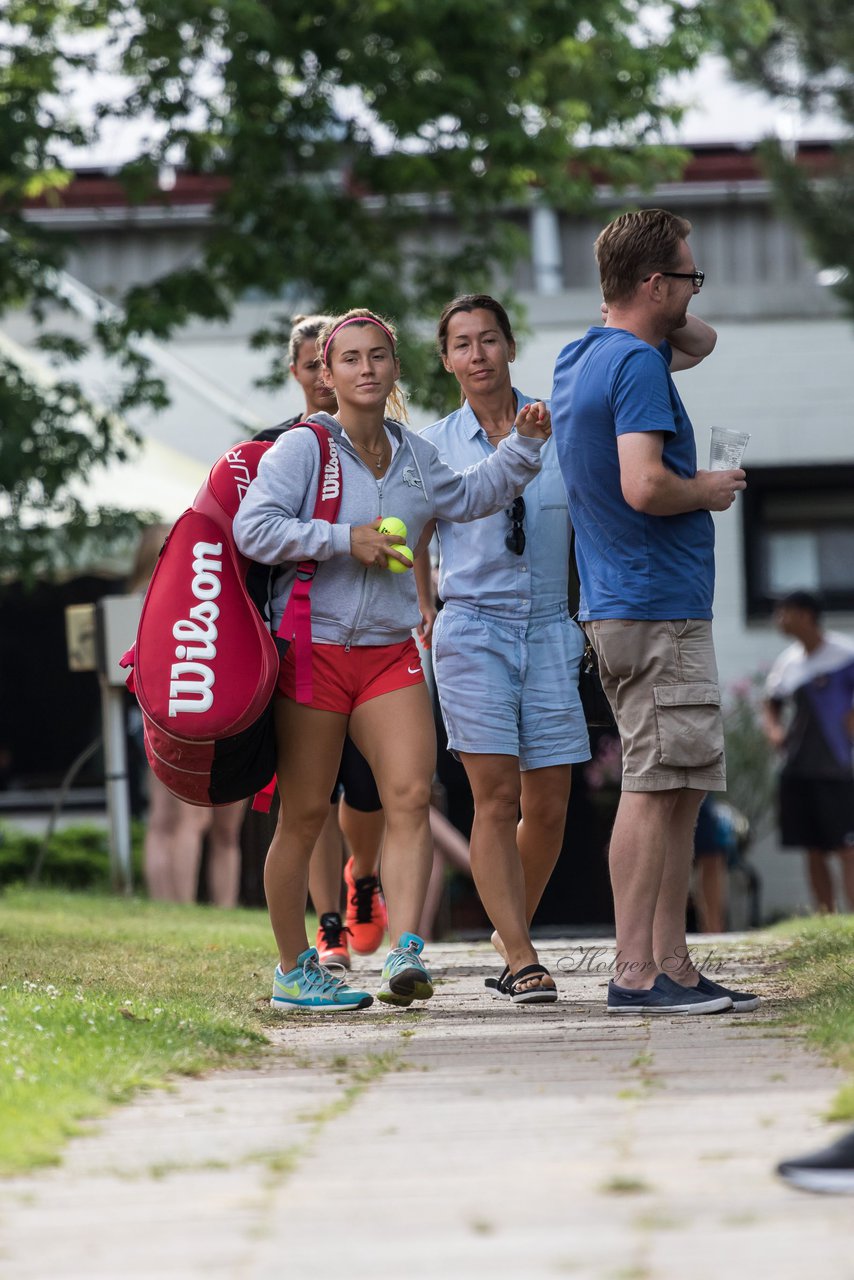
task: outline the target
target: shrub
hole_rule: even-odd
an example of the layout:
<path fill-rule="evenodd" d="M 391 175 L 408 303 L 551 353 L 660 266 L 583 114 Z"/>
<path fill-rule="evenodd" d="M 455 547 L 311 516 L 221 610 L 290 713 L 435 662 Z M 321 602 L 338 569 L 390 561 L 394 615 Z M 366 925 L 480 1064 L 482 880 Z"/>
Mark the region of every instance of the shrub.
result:
<path fill-rule="evenodd" d="M 765 676 L 760 672 L 731 685 L 724 694 L 724 723 L 727 771 L 727 790 L 724 798 L 749 820 L 753 841 L 762 837 L 773 825 L 777 767 L 776 754 L 765 736 L 762 726 L 762 704 L 764 697 Z"/>
<path fill-rule="evenodd" d="M 49 841 L 39 880 L 40 884 L 69 889 L 110 889 L 110 873 L 109 834 L 107 830 L 91 824 L 79 824 L 54 832 Z M 0 827 L 0 887 L 27 881 L 35 868 L 43 842 L 43 837 L 3 823 Z M 134 877 L 137 883 L 141 881 L 143 825 L 135 822 L 132 827 L 132 860 Z"/>

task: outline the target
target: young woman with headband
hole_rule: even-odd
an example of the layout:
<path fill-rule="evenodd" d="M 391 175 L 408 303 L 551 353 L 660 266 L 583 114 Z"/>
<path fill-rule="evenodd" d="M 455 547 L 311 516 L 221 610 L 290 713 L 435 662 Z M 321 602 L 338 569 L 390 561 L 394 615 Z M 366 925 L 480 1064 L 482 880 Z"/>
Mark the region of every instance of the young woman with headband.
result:
<path fill-rule="evenodd" d="M 588 733 L 578 694 L 578 675 L 585 637 L 568 613 L 569 524 L 566 495 L 553 442 L 542 449 L 542 470 L 521 497 L 500 513 L 464 526 L 439 519 L 440 563 L 439 593 L 445 604 L 434 627 L 433 667 L 450 749 L 460 756 L 470 783 L 476 808 L 469 852 L 475 884 L 495 930 L 493 942 L 506 964 L 499 978 L 486 980 L 491 993 L 519 1004 L 556 1001 L 555 983 L 539 961 L 528 930 L 563 843 L 572 764 L 589 759 Z M 483 461 L 516 435 L 517 414 L 530 400 L 511 385 L 510 365 L 515 357 L 515 341 L 505 309 L 489 295 L 464 295 L 447 304 L 438 323 L 438 345 L 444 368 L 458 379 L 463 398 L 461 408 L 422 432 L 436 446 L 443 461 L 460 470 Z"/>
<path fill-rule="evenodd" d="M 265 889 L 281 958 L 274 977 L 273 1006 L 282 1009 L 344 1010 L 369 1006 L 371 993 L 352 989 L 320 963 L 305 934 L 304 908 L 309 857 L 324 820 L 345 733 L 349 734 L 372 768 L 387 821 L 381 865 L 393 945 L 385 962 L 378 998 L 403 1007 L 434 992 L 417 929 L 433 862 L 428 809 L 435 761 L 435 737 L 430 702 L 411 630 L 418 620 L 416 590 L 411 573 L 388 571 L 391 561 L 408 566 L 411 560 L 395 548 L 403 538 L 378 532 L 382 517 L 393 516 L 405 523 L 409 545 L 416 549 L 431 519 L 470 521 L 506 507 L 538 471 L 540 449 L 550 430 L 543 405 L 526 405 L 518 415 L 515 434 L 479 466 L 462 474 L 442 463 L 434 446 L 385 413 L 406 414 L 397 384 L 399 365 L 393 328 L 371 312 L 356 309 L 326 326 L 318 339 L 326 380 L 337 396 L 338 412 L 313 415 L 331 431 L 341 468 L 342 504 L 336 524 L 312 519 L 320 462 L 316 442 L 308 431 L 286 431 L 264 457 L 235 519 L 234 530 L 239 549 L 256 561 L 290 566 L 275 584 L 274 620 L 277 624 L 293 580 L 293 562 L 310 557 L 319 562 L 312 590 L 312 701 L 297 703 L 292 645 L 283 661 L 275 709 L 282 813 L 265 867 Z"/>
<path fill-rule="evenodd" d="M 385 822 L 374 778 L 364 758 L 347 736 L 327 818 L 311 856 L 308 885 L 310 897 L 319 922 L 315 943 L 322 962 L 332 961 L 350 968 L 350 944 L 358 954 L 371 954 L 380 947 L 388 921 L 379 883 L 378 864 Z M 304 392 L 305 411 L 272 428 L 259 432 L 254 439 L 272 441 L 314 413 L 337 411 L 335 392 L 325 381 L 317 341 L 318 334 L 333 318 L 323 315 L 299 315 L 294 318 L 288 344 L 289 371 Z M 423 585 L 430 582 L 429 559 L 425 551 L 414 568 L 420 596 L 427 595 Z M 345 916 L 341 917 L 342 834 L 351 853 L 343 871 L 346 894 Z M 428 595 L 430 619 L 423 617 L 427 607 L 422 604 L 422 621 L 418 628 L 421 635 L 430 630 L 435 613 Z M 250 821 L 264 824 L 269 844 L 270 820 L 264 815 L 252 815 Z"/>

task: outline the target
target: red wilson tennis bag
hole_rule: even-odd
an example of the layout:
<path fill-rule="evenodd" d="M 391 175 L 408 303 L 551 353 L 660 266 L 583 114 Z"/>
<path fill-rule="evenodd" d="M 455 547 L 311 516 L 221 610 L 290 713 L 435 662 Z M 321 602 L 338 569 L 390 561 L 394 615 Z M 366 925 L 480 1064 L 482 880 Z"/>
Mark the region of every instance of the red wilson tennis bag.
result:
<path fill-rule="evenodd" d="M 281 655 L 295 638 L 299 700 L 310 699 L 310 589 L 317 562 L 301 562 L 278 636 L 273 638 L 269 622 L 270 568 L 252 563 L 235 548 L 231 522 L 271 442 L 249 441 L 235 446 L 216 463 L 190 508 L 179 518 L 166 539 L 144 601 L 135 645 L 124 657 L 121 665 L 133 667 L 127 685 L 135 693 L 143 714 L 146 754 L 153 772 L 173 794 L 190 803 L 207 806 L 227 804 L 267 789 L 275 773 L 276 753 L 272 704 Z M 341 501 L 340 465 L 335 444 L 327 428 L 308 422 L 321 448 L 321 471 L 313 517 L 335 522 Z"/>

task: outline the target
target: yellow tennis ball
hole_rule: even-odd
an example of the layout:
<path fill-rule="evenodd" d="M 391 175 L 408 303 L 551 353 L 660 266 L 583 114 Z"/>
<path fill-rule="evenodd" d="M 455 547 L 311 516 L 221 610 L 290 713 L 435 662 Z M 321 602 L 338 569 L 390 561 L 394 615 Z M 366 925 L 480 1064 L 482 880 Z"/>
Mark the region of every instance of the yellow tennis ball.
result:
<path fill-rule="evenodd" d="M 414 558 L 414 553 L 408 546 L 402 545 L 395 545 L 394 549 L 398 554 L 403 556 L 408 559 L 410 565 L 405 565 L 396 559 L 390 556 L 388 557 L 387 566 L 390 571 L 396 573 L 401 573 L 406 572 L 411 565 Z"/>
<path fill-rule="evenodd" d="M 398 536 L 405 541 L 407 536 L 407 527 L 403 521 L 395 517 L 387 517 L 382 520 L 378 530 L 382 534 Z"/>

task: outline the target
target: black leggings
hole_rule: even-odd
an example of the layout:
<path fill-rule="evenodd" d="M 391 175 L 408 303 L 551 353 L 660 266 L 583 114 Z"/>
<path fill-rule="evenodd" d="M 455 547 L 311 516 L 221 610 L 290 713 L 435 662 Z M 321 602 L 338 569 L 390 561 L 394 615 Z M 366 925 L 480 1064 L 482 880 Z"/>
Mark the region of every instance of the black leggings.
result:
<path fill-rule="evenodd" d="M 344 742 L 339 770 L 330 803 L 335 803 L 342 794 L 348 805 L 359 812 L 370 813 L 379 811 L 382 807 L 374 778 L 369 764 L 353 743 L 348 735 Z"/>

